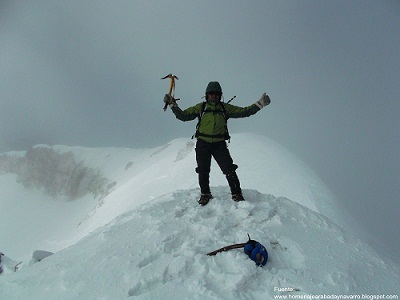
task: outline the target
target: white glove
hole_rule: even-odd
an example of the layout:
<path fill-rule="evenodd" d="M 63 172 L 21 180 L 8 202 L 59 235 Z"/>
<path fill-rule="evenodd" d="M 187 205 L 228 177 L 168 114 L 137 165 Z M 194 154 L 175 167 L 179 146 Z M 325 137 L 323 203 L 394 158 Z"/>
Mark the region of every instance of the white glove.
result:
<path fill-rule="evenodd" d="M 267 96 L 265 92 L 261 95 L 261 96 L 259 100 L 253 104 L 257 105 L 260 109 L 261 109 L 266 106 L 270 104 L 271 102 L 271 101 L 268 95 Z"/>

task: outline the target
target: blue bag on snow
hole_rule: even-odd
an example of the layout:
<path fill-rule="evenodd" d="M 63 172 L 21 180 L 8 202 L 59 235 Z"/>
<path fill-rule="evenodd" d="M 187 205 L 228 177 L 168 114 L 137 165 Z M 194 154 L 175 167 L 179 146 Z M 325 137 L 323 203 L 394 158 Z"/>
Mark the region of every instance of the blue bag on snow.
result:
<path fill-rule="evenodd" d="M 263 266 L 267 263 L 268 257 L 268 253 L 265 247 L 260 243 L 254 240 L 249 239 L 244 248 L 244 252 L 255 262 L 257 266 Z"/>

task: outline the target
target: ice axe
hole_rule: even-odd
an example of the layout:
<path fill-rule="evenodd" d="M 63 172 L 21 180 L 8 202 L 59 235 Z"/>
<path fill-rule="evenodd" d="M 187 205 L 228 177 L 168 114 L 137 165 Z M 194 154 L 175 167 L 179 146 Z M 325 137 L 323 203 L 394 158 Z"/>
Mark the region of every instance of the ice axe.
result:
<path fill-rule="evenodd" d="M 246 246 L 247 242 L 246 243 L 242 243 L 230 245 L 226 246 L 214 251 L 207 253 L 208 256 L 213 256 L 221 252 L 228 251 L 233 249 L 242 248 Z M 248 233 L 249 241 L 251 241 L 251 239 L 249 235 Z"/>
<path fill-rule="evenodd" d="M 207 253 L 208 256 L 213 256 L 221 252 L 232 250 L 232 249 L 243 248 L 246 246 L 246 243 L 241 243 L 239 244 L 235 244 L 223 247 L 217 250 Z"/>
<path fill-rule="evenodd" d="M 171 73 L 160 79 L 163 79 L 170 78 L 170 85 L 168 93 L 172 98 L 173 96 L 173 92 L 175 89 L 175 78 L 176 80 L 180 79 L 176 76 Z M 163 109 L 164 109 L 165 112 L 168 106 L 168 103 L 166 103 Z M 176 99 L 174 100 L 178 100 L 180 99 Z"/>

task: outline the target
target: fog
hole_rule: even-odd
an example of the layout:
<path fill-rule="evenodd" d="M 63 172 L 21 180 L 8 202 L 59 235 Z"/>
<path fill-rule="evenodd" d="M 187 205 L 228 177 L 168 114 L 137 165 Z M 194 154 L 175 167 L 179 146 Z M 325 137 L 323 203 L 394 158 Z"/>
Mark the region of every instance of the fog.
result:
<path fill-rule="evenodd" d="M 274 139 L 310 165 L 337 196 L 341 203 L 375 237 L 369 241 L 377 247 L 383 242 L 393 250 L 392 258 L 398 259 L 400 243 L 397 238 L 400 226 L 399 215 L 400 144 L 399 135 L 400 56 L 400 2 L 395 1 L 94 1 L 2 1 L 0 5 L 0 64 L 1 70 L 0 151 L 25 150 L 36 144 L 59 144 L 95 147 L 109 146 L 139 148 L 161 145 L 177 137 L 191 137 L 197 122 L 178 122 L 170 111 L 163 112 L 163 95 L 168 91 L 169 81 L 159 79 L 169 73 L 177 74 L 176 96 L 180 98 L 179 106 L 185 108 L 200 102 L 208 82 L 216 80 L 221 83 L 226 101 L 236 95 L 233 105 L 245 106 L 254 103 L 264 91 L 270 95 L 272 104 L 250 119 L 229 120 L 230 132 L 255 132 Z"/>

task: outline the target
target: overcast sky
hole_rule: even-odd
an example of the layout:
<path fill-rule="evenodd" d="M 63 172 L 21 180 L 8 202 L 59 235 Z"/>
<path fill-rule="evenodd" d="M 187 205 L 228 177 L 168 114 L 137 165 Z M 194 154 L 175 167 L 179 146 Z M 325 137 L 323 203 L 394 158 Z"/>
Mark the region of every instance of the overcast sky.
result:
<path fill-rule="evenodd" d="M 393 250 L 400 254 L 399 230 L 400 130 L 400 1 L 214 1 L 53 1 L 7 1 L 0 3 L 0 64 L 1 70 L 0 151 L 23 150 L 40 143 L 90 146 L 149 147 L 161 145 L 176 137 L 191 137 L 196 122 L 183 123 L 176 120 L 170 111 L 163 112 L 162 99 L 170 83 L 159 79 L 170 72 L 178 76 L 176 94 L 183 109 L 201 101 L 207 82 L 216 80 L 221 83 L 226 101 L 236 95 L 233 104 L 244 106 L 254 103 L 265 90 L 272 99 L 271 105 L 252 118 L 229 121 L 230 132 L 256 132 L 272 138 L 290 150 L 313 168 L 348 210 L 370 231 Z"/>

